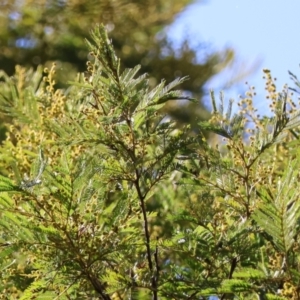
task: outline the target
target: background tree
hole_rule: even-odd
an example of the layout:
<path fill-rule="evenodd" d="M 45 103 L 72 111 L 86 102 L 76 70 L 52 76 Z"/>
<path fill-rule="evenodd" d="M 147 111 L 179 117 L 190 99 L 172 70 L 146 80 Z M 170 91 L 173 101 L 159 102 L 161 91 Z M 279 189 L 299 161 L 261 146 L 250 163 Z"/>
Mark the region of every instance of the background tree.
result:
<path fill-rule="evenodd" d="M 87 51 L 85 41 L 91 28 L 96 24 L 105 24 L 108 29 L 116 51 L 122 62 L 123 67 L 130 68 L 141 65 L 140 75 L 146 72 L 150 75 L 152 86 L 162 80 L 171 81 L 176 78 L 188 75 L 191 79 L 182 83 L 180 88 L 191 93 L 200 101 L 196 104 L 187 104 L 185 110 L 182 106 L 173 105 L 168 108 L 182 122 L 194 123 L 198 116 L 207 117 L 207 113 L 201 101 L 204 91 L 204 86 L 206 82 L 234 61 L 234 53 L 232 49 L 212 53 L 202 44 L 196 49 L 192 49 L 186 40 L 179 49 L 175 50 L 167 39 L 164 29 L 173 22 L 176 17 L 193 0 L 182 0 L 178 1 L 166 0 L 155 0 L 139 1 L 119 0 L 115 1 L 105 0 L 90 0 L 80 1 L 74 0 L 62 1 L 44 0 L 6 1 L 0 0 L 0 42 L 1 46 L 0 55 L 0 67 L 9 74 L 13 74 L 16 64 L 35 67 L 40 64 L 46 65 L 56 60 L 58 76 L 57 80 L 61 85 L 74 78 L 77 72 L 84 72 L 86 68 Z M 205 59 L 200 62 L 197 58 L 199 51 Z"/>

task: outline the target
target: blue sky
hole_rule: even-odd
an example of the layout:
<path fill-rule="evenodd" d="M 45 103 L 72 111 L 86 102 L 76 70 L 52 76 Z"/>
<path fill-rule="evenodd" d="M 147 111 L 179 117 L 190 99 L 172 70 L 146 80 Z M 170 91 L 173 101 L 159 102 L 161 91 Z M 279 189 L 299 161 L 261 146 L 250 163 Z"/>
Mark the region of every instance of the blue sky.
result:
<path fill-rule="evenodd" d="M 262 69 L 265 68 L 271 69 L 273 76 L 277 78 L 277 86 L 280 90 L 284 84 L 287 83 L 293 86 L 287 71 L 289 70 L 300 77 L 300 34 L 300 0 L 207 0 L 201 2 L 197 1 L 180 14 L 174 24 L 169 28 L 168 33 L 169 37 L 176 43 L 186 37 L 193 37 L 193 43 L 202 42 L 207 42 L 211 47 L 211 49 L 223 49 L 227 46 L 233 47 L 236 51 L 241 66 L 245 63 L 245 68 L 256 65 L 256 71 L 250 76 L 246 78 L 250 85 L 254 85 L 257 89 L 258 93 L 257 100 L 259 106 L 263 105 L 262 97 L 264 97 L 264 83 L 262 79 Z M 213 88 L 218 86 L 218 82 L 222 81 L 226 74 L 215 78 L 208 84 L 208 88 Z M 226 92 L 230 97 L 235 96 L 242 90 L 236 88 Z"/>

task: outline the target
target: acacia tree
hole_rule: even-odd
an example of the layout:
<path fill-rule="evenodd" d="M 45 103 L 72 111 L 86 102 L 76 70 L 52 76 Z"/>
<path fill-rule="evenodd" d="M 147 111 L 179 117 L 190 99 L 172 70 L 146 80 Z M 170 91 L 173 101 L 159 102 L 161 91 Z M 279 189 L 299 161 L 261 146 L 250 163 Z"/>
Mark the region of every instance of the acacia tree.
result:
<path fill-rule="evenodd" d="M 89 44 L 91 58 L 86 74 L 80 76 L 65 90 L 55 89 L 55 66 L 49 69 L 33 71 L 18 67 L 13 78 L 2 73 L 0 104 L 2 111 L 12 117 L 13 122 L 0 151 L 0 161 L 3 173 L 0 179 L 0 235 L 1 299 L 206 299 L 215 294 L 221 299 L 255 299 L 299 299 L 299 192 L 297 188 L 299 164 L 298 141 L 299 112 L 287 89 L 277 92 L 269 71 L 265 70 L 271 107 L 272 117 L 259 117 L 253 105 L 254 91 L 252 87 L 239 103 L 241 109 L 238 114 L 232 114 L 232 101 L 226 111 L 222 94 L 219 109 L 212 93 L 213 112 L 210 122 L 200 122 L 201 132 L 189 135 L 189 125 L 178 129 L 160 108 L 168 101 L 192 100 L 173 90 L 184 78 L 168 84 L 164 81 L 151 89 L 146 75 L 137 76 L 138 67 L 121 71 L 119 61 L 103 27 L 93 31 L 93 42 Z M 205 138 L 204 131 L 210 131 L 222 137 L 218 147 L 212 146 Z"/>

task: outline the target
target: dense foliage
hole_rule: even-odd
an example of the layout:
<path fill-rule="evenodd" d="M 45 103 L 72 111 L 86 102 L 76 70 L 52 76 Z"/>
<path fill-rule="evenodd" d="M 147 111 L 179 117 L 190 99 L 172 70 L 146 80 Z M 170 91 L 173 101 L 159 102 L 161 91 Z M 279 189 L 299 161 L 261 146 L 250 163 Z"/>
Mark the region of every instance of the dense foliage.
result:
<path fill-rule="evenodd" d="M 233 100 L 225 107 L 223 94 L 217 102 L 212 92 L 213 112 L 209 122 L 199 121 L 199 131 L 192 133 L 188 125 L 179 128 L 161 109 L 168 101 L 194 101 L 172 89 L 186 79 L 178 79 L 168 84 L 164 81 L 152 88 L 146 75 L 138 76 L 139 66 L 123 70 L 103 27 L 93 30 L 93 41 L 89 43 L 90 59 L 86 73 L 77 77 L 66 89 L 55 89 L 55 65 L 48 69 L 28 70 L 18 67 L 12 78 L 1 72 L 0 93 L 0 108 L 10 121 L 7 136 L 0 150 L 0 165 L 2 172 L 0 179 L 0 237 L 1 299 L 207 299 L 214 294 L 220 299 L 300 299 L 299 232 L 299 157 L 298 142 L 299 112 L 288 89 L 278 92 L 269 70 L 264 70 L 270 105 L 269 116 L 259 116 L 253 105 L 256 90 L 252 87 L 238 102 L 239 110 L 235 115 L 232 111 Z M 207 132 L 220 136 L 219 143 L 212 145 L 205 137 Z"/>

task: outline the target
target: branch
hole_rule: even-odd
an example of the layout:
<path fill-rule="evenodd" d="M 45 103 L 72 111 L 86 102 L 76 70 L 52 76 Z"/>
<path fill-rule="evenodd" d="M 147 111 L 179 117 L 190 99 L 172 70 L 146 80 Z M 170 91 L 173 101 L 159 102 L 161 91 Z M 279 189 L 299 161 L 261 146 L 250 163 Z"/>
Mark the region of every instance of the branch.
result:
<path fill-rule="evenodd" d="M 231 266 L 229 274 L 228 279 L 232 279 L 233 274 L 238 262 L 238 257 L 234 257 L 231 262 Z M 221 297 L 221 299 L 219 300 L 224 300 L 226 296 L 227 295 L 229 294 L 224 293 Z"/>
<path fill-rule="evenodd" d="M 140 188 L 139 181 L 140 176 L 138 170 L 136 170 L 136 174 L 137 178 L 134 182 L 140 201 L 140 206 L 142 211 L 144 223 L 144 230 L 146 241 L 146 245 L 147 257 L 149 269 L 153 275 L 153 263 L 151 257 L 150 236 L 148 225 L 148 222 L 146 210 L 146 206 L 144 200 L 145 200 L 144 196 L 143 196 Z M 158 300 L 157 289 L 157 283 L 158 277 L 154 276 L 152 276 L 152 282 L 153 300 Z M 156 256 L 157 254 L 157 249 L 156 251 Z"/>

